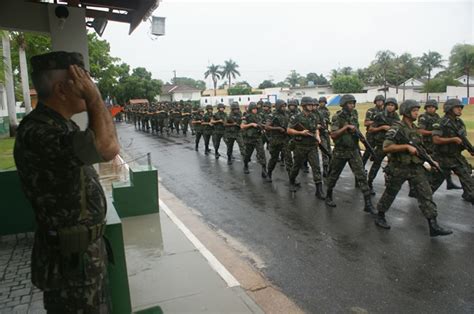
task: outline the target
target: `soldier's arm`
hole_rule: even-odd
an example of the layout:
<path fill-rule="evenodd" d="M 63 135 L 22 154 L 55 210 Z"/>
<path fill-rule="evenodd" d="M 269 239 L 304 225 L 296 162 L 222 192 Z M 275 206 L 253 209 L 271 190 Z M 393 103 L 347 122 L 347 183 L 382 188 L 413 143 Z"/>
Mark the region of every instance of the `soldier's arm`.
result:
<path fill-rule="evenodd" d="M 371 133 L 376 133 L 389 130 L 390 128 L 391 127 L 387 125 L 383 125 L 376 127 L 373 124 L 368 127 L 368 132 Z"/>
<path fill-rule="evenodd" d="M 461 138 L 457 137 L 442 137 L 443 133 L 441 127 L 439 123 L 435 123 L 433 126 L 432 137 L 433 135 L 433 143 L 436 145 L 440 145 L 455 144 L 460 145 L 463 143 L 462 142 Z"/>

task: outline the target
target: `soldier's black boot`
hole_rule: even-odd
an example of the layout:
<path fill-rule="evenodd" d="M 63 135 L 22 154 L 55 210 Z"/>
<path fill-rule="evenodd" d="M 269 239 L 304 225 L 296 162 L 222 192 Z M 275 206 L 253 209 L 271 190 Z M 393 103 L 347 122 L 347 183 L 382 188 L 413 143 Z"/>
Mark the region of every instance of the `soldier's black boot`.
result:
<path fill-rule="evenodd" d="M 385 218 L 385 213 L 379 211 L 374 221 L 377 226 L 382 228 L 385 229 L 390 229 L 391 227 L 387 222 Z"/>
<path fill-rule="evenodd" d="M 366 195 L 368 196 L 364 196 L 365 205 L 364 210 L 364 211 L 369 213 L 373 215 L 377 214 L 376 210 L 375 209 L 372 204 L 370 195 Z"/>
<path fill-rule="evenodd" d="M 280 167 L 285 167 L 285 163 L 283 159 L 280 163 Z"/>
<path fill-rule="evenodd" d="M 296 192 L 297 190 L 296 183 L 295 185 L 295 180 L 290 179 L 289 187 L 289 191 L 292 192 Z"/>
<path fill-rule="evenodd" d="M 205 146 L 205 155 L 208 155 L 210 151 L 211 150 L 207 147 L 209 146 Z"/>
<path fill-rule="evenodd" d="M 267 178 L 267 173 L 266 166 L 264 165 L 262 165 L 262 170 L 261 174 L 262 178 Z"/>
<path fill-rule="evenodd" d="M 246 162 L 244 162 L 244 174 L 249 174 L 249 172 L 248 163 Z"/>
<path fill-rule="evenodd" d="M 332 189 L 328 189 L 326 194 L 325 203 L 327 206 L 332 207 L 336 207 L 336 205 L 333 200 L 333 191 Z"/>
<path fill-rule="evenodd" d="M 430 218 L 432 219 L 428 219 L 430 234 L 431 237 L 439 236 L 443 236 L 452 234 L 453 232 L 450 230 L 445 229 L 441 227 L 437 224 L 437 222 L 436 218 Z"/>
<path fill-rule="evenodd" d="M 368 185 L 370 192 L 371 195 L 376 195 L 375 191 L 373 187 L 373 181 L 368 181 Z"/>
<path fill-rule="evenodd" d="M 447 190 L 460 189 L 462 189 L 462 187 L 455 184 L 452 179 L 451 174 L 449 174 L 446 178 L 447 186 Z"/>
<path fill-rule="evenodd" d="M 272 182 L 272 172 L 271 171 L 267 171 L 267 182 Z"/>
<path fill-rule="evenodd" d="M 316 190 L 315 195 L 318 199 L 323 200 L 327 199 L 326 198 L 325 194 L 324 196 L 324 191 L 322 185 L 322 183 L 321 182 L 316 184 Z"/>
<path fill-rule="evenodd" d="M 232 159 L 231 155 L 228 155 L 227 164 L 230 165 L 232 164 Z"/>
<path fill-rule="evenodd" d="M 196 143 L 195 146 L 195 151 L 198 151 L 198 143 Z"/>
<path fill-rule="evenodd" d="M 217 149 L 215 151 L 215 159 L 217 159 L 221 156 L 220 155 Z"/>

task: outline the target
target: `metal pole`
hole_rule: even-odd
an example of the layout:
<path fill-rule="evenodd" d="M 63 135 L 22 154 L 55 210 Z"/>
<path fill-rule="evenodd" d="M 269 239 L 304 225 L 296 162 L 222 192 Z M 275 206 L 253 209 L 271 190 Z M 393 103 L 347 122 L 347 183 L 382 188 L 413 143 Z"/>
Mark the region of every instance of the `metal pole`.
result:
<path fill-rule="evenodd" d="M 151 152 L 147 153 L 147 158 L 149 170 L 150 169 L 152 168 L 151 161 L 151 153 L 149 153 Z"/>

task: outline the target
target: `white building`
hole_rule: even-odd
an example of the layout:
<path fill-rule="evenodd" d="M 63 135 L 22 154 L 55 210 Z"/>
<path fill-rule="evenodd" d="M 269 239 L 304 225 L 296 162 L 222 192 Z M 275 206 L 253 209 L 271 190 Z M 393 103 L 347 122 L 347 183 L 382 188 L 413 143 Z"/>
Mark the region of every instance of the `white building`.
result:
<path fill-rule="evenodd" d="M 198 101 L 201 99 L 201 90 L 191 86 L 179 85 L 164 85 L 162 88 L 162 93 L 156 97 L 156 101 L 178 101 L 182 100 L 185 101 L 189 100 Z"/>
<path fill-rule="evenodd" d="M 467 85 L 467 75 L 462 75 L 464 76 L 461 76 L 455 79 L 458 81 L 462 84 L 465 85 Z M 474 76 L 469 76 L 469 84 L 470 86 L 474 86 Z"/>

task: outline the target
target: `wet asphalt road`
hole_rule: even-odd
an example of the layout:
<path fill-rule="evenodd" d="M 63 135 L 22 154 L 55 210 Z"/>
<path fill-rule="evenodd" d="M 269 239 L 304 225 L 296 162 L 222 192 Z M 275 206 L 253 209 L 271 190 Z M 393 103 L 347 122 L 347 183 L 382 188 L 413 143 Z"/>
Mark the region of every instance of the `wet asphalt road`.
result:
<path fill-rule="evenodd" d="M 199 153 L 194 151 L 194 136 L 158 136 L 136 131 L 132 125 L 122 123 L 117 126 L 122 148 L 133 158 L 151 152 L 152 162 L 158 169 L 162 184 L 183 201 L 200 212 L 204 220 L 216 230 L 221 230 L 242 243 L 258 258 L 252 260 L 272 283 L 277 286 L 307 312 L 316 313 L 372 312 L 377 313 L 474 313 L 474 207 L 460 199 L 461 191 L 447 191 L 444 184 L 434 196 L 438 206 L 440 224 L 454 230 L 452 237 L 429 238 L 427 223 L 418 208 L 416 200 L 409 198 L 406 183 L 386 217 L 393 228 L 389 231 L 376 228 L 370 215 L 363 213 L 363 199 L 360 191 L 354 188 L 354 180 L 347 166 L 335 189 L 336 209 L 328 208 L 314 196 L 314 187 L 310 174 L 300 173 L 298 177 L 303 186 L 294 196 L 289 192 L 286 172 L 277 165 L 272 183 L 264 183 L 254 155 L 250 175 L 244 175 L 237 147 L 233 154 L 238 158 L 231 167 L 226 164 L 225 143 L 220 144 L 221 159 L 216 160 L 213 153 L 205 157 L 202 142 Z M 383 191 L 383 176 L 379 172 L 374 205 Z"/>

